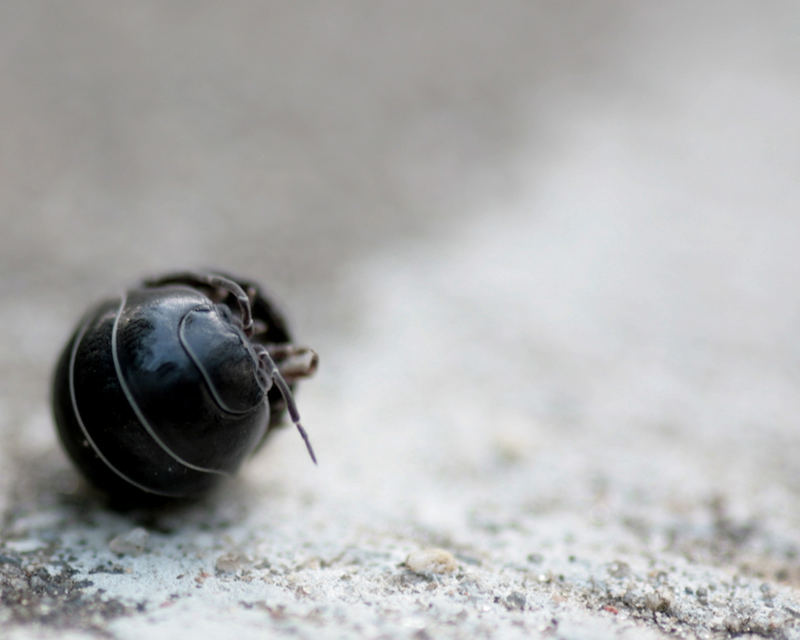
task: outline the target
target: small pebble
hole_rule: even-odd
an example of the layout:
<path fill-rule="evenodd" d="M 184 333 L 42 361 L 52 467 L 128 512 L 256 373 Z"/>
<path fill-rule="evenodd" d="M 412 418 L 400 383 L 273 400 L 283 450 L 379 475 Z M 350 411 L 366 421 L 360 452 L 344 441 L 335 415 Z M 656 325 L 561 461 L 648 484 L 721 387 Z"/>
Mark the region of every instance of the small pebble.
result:
<path fill-rule="evenodd" d="M 119 535 L 112 539 L 109 543 L 109 547 L 112 552 L 121 555 L 138 555 L 144 552 L 146 549 L 149 533 L 144 528 L 138 527 L 126 533 Z"/>
<path fill-rule="evenodd" d="M 662 594 L 657 592 L 650 593 L 645 596 L 645 606 L 652 611 L 657 612 L 666 612 L 670 606 L 670 600 Z"/>
<path fill-rule="evenodd" d="M 612 577 L 617 578 L 621 578 L 629 576 L 631 572 L 630 566 L 626 563 L 621 561 L 614 561 L 608 565 L 607 571 Z"/>
<path fill-rule="evenodd" d="M 441 574 L 453 572 L 457 567 L 457 563 L 455 557 L 448 551 L 438 548 L 432 548 L 415 551 L 411 553 L 407 558 L 404 565 L 413 572 L 421 574 Z"/>
<path fill-rule="evenodd" d="M 215 564 L 215 570 L 219 573 L 235 573 L 244 567 L 248 562 L 248 558 L 239 552 L 235 551 L 225 553 L 218 557 Z"/>
<path fill-rule="evenodd" d="M 509 610 L 524 610 L 526 603 L 526 597 L 522 592 L 512 591 L 507 597 L 505 602 L 506 606 Z"/>

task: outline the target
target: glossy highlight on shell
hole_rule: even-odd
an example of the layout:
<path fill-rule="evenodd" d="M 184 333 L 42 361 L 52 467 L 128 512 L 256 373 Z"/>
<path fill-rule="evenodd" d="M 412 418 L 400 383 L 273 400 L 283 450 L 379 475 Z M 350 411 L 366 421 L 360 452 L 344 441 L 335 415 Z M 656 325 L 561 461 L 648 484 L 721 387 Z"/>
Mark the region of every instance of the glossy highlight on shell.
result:
<path fill-rule="evenodd" d="M 288 411 L 315 462 L 315 457 L 293 401 L 292 385 L 316 371 L 317 357 L 313 350 L 293 345 L 284 318 L 256 284 L 217 273 L 182 272 L 147 281 L 115 298 L 101 301 L 86 313 L 59 358 L 53 381 L 53 412 L 61 441 L 74 462 L 95 486 L 113 495 L 180 497 L 199 495 L 237 471 L 243 461 L 264 442 L 267 435 Z"/>

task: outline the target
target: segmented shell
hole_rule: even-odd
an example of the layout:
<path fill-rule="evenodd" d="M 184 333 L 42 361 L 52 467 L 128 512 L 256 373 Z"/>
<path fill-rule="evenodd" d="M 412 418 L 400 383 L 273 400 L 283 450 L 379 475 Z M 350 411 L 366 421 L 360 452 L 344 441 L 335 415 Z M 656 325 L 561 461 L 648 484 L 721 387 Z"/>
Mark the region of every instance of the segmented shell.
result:
<path fill-rule="evenodd" d="M 54 381 L 54 410 L 60 437 L 67 451 L 94 484 L 109 491 L 138 491 L 175 498 L 204 492 L 224 476 L 232 474 L 263 439 L 268 429 L 270 410 L 263 378 L 250 342 L 220 306 L 192 287 L 171 286 L 135 289 L 116 299 L 102 302 L 87 314 L 60 357 Z"/>

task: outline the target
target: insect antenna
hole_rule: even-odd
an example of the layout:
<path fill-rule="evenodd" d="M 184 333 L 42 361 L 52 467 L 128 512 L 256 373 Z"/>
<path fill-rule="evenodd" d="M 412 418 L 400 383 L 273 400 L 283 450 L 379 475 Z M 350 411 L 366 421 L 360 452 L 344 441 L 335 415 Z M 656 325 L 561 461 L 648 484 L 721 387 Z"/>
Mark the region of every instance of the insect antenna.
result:
<path fill-rule="evenodd" d="M 228 278 L 213 274 L 208 276 L 208 284 L 213 287 L 222 289 L 235 297 L 241 315 L 242 329 L 247 336 L 252 336 L 254 329 L 254 324 L 249 296 L 239 284 Z"/>
<path fill-rule="evenodd" d="M 280 392 L 286 404 L 290 418 L 300 434 L 306 446 L 308 452 L 314 464 L 318 464 L 315 454 L 308 435 L 301 423 L 299 413 L 290 388 L 264 345 L 256 345 L 257 353 L 259 361 L 266 370 L 267 375 L 272 384 L 276 386 Z"/>

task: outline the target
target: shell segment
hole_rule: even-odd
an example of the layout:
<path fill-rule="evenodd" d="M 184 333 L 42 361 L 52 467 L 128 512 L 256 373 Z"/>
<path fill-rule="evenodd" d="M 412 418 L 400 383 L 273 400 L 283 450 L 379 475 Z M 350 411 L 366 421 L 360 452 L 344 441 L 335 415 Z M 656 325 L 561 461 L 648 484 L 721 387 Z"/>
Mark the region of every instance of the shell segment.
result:
<path fill-rule="evenodd" d="M 68 451 L 95 483 L 102 487 L 121 482 L 146 492 L 172 496 L 190 495 L 207 490 L 222 475 L 232 474 L 265 435 L 269 419 L 269 409 L 258 373 L 258 363 L 245 337 L 204 295 L 186 286 L 132 290 L 120 300 L 102 302 L 88 315 L 65 350 L 57 367 L 54 405 L 61 438 Z"/>

